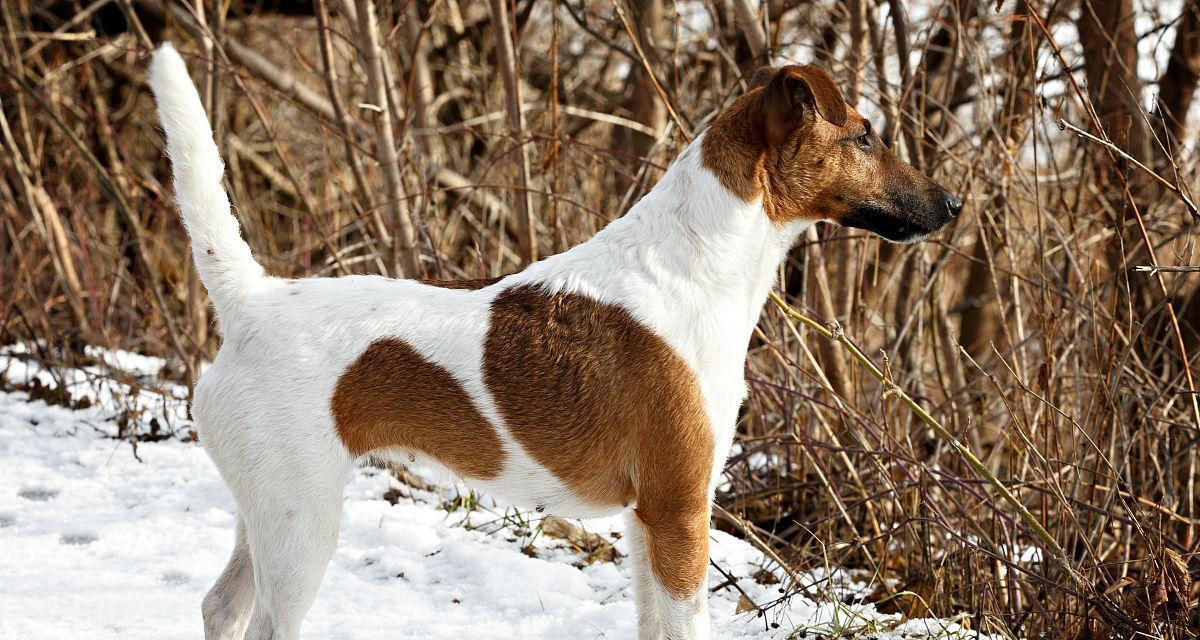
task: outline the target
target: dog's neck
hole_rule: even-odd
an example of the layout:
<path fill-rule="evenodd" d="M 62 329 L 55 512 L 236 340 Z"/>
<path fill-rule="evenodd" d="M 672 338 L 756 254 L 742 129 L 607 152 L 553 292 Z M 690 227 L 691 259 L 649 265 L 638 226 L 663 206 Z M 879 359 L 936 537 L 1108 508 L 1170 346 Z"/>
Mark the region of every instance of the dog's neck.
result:
<path fill-rule="evenodd" d="M 752 331 L 789 248 L 808 223 L 779 226 L 770 221 L 760 201 L 747 203 L 722 185 L 713 172 L 703 165 L 701 153 L 702 134 L 677 158 L 660 182 L 623 217 L 614 221 L 593 238 L 567 252 L 531 266 L 528 274 L 554 288 L 570 289 L 631 308 L 635 315 L 642 315 L 699 368 L 716 359 L 729 367 L 735 359 L 738 372 Z"/>
<path fill-rule="evenodd" d="M 748 203 L 727 189 L 703 162 L 701 148 L 705 134 L 701 134 L 675 161 L 660 182 L 619 221 L 614 223 L 600 235 L 614 236 L 603 239 L 620 245 L 647 249 L 641 257 L 644 265 L 662 270 L 663 279 L 676 278 L 690 288 L 695 288 L 707 302 L 721 301 L 735 303 L 746 311 L 745 319 L 752 327 L 776 278 L 778 269 L 798 235 L 807 225 L 778 226 L 770 221 L 760 199 Z"/>

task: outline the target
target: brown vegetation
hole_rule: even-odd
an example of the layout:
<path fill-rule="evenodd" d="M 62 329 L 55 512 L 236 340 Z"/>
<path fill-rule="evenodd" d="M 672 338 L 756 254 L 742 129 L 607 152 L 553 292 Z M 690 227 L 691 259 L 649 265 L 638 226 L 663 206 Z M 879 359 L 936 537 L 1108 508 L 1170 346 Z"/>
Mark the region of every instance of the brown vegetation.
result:
<path fill-rule="evenodd" d="M 0 3 L 0 344 L 42 339 L 42 351 L 67 363 L 86 343 L 162 355 L 178 366 L 168 375 L 186 381 L 218 341 L 169 196 L 168 173 L 143 72 L 153 41 L 171 38 L 190 59 L 228 164 L 228 184 L 248 241 L 270 272 L 283 277 L 369 273 L 442 279 L 481 278 L 510 272 L 589 237 L 647 191 L 678 151 L 745 87 L 761 62 L 820 64 L 898 152 L 967 200 L 967 212 L 938 237 L 917 247 L 895 247 L 850 229 L 815 228 L 793 252 L 782 283 L 792 305 L 832 325 L 875 361 L 882 383 L 844 349 L 773 306 L 764 314 L 746 370 L 752 387 L 715 525 L 749 538 L 778 559 L 781 578 L 825 565 L 866 570 L 888 606 L 907 614 L 969 612 L 973 628 L 1030 636 L 1195 637 L 1200 541 L 1200 358 L 1200 272 L 1178 268 L 1196 264 L 1196 132 L 1187 119 L 1199 73 L 1200 3 L 1132 0 L 845 0 L 544 1 L 380 0 L 11 0 Z M 1011 493 L 1053 540 L 1049 545 L 953 446 L 913 413 L 896 386 L 922 406 Z M 807 585 L 784 579 L 781 598 Z M 1161 69 L 1146 56 L 1162 50 Z"/>

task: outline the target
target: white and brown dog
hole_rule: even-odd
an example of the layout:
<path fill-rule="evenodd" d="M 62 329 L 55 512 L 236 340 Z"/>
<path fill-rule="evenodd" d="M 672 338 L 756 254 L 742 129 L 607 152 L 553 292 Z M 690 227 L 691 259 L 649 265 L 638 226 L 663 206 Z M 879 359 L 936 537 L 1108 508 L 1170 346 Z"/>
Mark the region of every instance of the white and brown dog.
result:
<path fill-rule="evenodd" d="M 202 604 L 206 638 L 295 639 L 336 545 L 344 487 L 357 461 L 367 455 L 405 463 L 420 460 L 445 468 L 474 487 L 522 507 L 577 518 L 627 512 L 641 639 L 694 639 L 710 637 L 705 588 L 710 500 L 734 435 L 737 411 L 748 391 L 742 373 L 748 342 L 781 262 L 801 231 L 820 219 L 865 228 L 899 243 L 921 240 L 958 215 L 963 203 L 889 152 L 858 112 L 846 105 L 829 76 L 811 65 L 760 70 L 752 86 L 681 154 L 652 192 L 589 241 L 500 279 L 436 283 L 369 276 L 288 280 L 267 277 L 241 236 L 222 184 L 223 166 L 196 91 L 176 50 L 166 44 L 154 54 L 149 74 L 174 170 L 175 191 L 199 273 L 212 298 L 225 342 L 196 387 L 193 413 L 201 441 L 235 496 L 239 511 L 235 547 L 228 565 Z"/>

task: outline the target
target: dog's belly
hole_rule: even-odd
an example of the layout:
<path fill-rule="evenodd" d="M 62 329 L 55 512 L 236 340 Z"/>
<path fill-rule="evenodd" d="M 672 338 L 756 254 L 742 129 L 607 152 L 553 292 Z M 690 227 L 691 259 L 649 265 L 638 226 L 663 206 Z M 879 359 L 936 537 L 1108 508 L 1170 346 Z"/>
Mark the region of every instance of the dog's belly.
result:
<path fill-rule="evenodd" d="M 531 473 L 515 473 L 510 476 L 502 476 L 497 480 L 484 482 L 468 481 L 468 485 L 496 498 L 502 502 L 524 510 L 570 518 L 596 518 L 617 515 L 636 504 L 597 504 L 586 502 L 566 487 L 560 480 L 545 469 L 539 469 Z"/>
<path fill-rule="evenodd" d="M 593 504 L 581 499 L 548 470 L 536 465 L 511 465 L 490 481 L 461 475 L 425 452 L 413 449 L 389 448 L 370 452 L 372 457 L 389 465 L 428 472 L 437 484 L 458 481 L 496 501 L 499 507 L 510 506 L 525 511 L 571 518 L 593 518 L 613 516 L 635 506 L 634 503 Z"/>

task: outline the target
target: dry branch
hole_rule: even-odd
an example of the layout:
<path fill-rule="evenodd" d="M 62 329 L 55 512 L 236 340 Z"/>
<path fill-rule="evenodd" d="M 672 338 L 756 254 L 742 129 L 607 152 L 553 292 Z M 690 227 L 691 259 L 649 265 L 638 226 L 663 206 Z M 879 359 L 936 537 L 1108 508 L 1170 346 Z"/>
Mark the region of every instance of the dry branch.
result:
<path fill-rule="evenodd" d="M 751 4 L 752 0 L 734 0 L 733 4 L 737 18 L 750 49 L 759 64 L 767 63 L 768 59 L 768 46 L 767 37 L 760 20 L 757 12 Z"/>
<path fill-rule="evenodd" d="M 520 240 L 523 257 L 528 263 L 536 262 L 538 256 L 536 231 L 532 218 L 532 203 L 529 190 L 529 160 L 526 142 L 524 114 L 521 108 L 520 85 L 520 71 L 514 49 L 507 9 L 507 0 L 491 0 L 489 5 L 496 44 L 496 62 L 505 88 L 505 103 L 509 135 L 513 144 L 516 169 L 516 191 L 514 195 L 520 233 Z"/>
<path fill-rule="evenodd" d="M 223 38 L 219 44 L 230 61 L 244 68 L 257 78 L 267 83 L 317 116 L 330 123 L 336 123 L 335 113 L 330 103 L 308 88 L 291 73 L 282 69 L 252 49 L 231 38 Z M 168 13 L 175 19 L 195 38 L 202 39 L 212 37 L 210 33 L 185 9 L 174 3 L 165 4 L 160 0 L 135 0 L 138 5 L 165 19 Z"/>
<path fill-rule="evenodd" d="M 366 72 L 370 96 L 376 109 L 370 109 L 375 121 L 376 137 L 376 158 L 382 169 L 388 200 L 384 204 L 392 224 L 392 244 L 391 267 L 398 277 L 419 277 L 422 273 L 419 251 L 416 244 L 416 233 L 408 213 L 403 185 L 400 173 L 398 156 L 385 80 L 376 13 L 373 0 L 357 0 L 357 25 L 363 63 Z"/>

